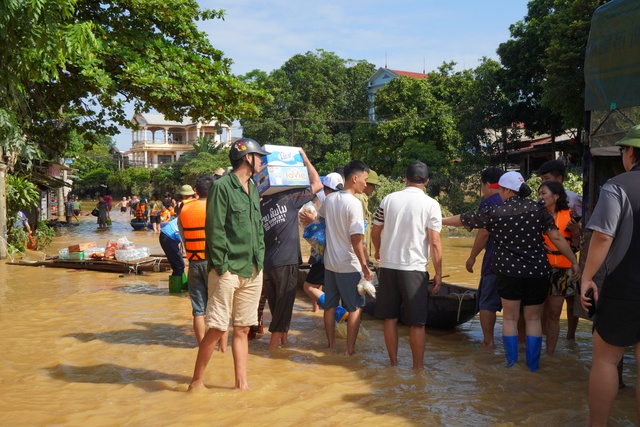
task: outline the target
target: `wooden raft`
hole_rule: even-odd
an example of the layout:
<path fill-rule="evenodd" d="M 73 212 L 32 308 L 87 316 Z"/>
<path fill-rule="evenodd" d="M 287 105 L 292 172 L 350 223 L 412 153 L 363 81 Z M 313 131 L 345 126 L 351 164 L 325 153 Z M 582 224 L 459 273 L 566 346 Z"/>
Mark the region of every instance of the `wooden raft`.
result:
<path fill-rule="evenodd" d="M 70 260 L 56 259 L 34 262 L 19 262 L 7 263 L 10 265 L 35 266 L 40 266 L 56 268 L 79 269 L 127 274 L 141 274 L 142 271 L 154 271 L 159 272 L 168 270 L 168 264 L 165 259 L 157 257 L 148 257 L 130 261 L 89 259 L 83 260 Z"/>

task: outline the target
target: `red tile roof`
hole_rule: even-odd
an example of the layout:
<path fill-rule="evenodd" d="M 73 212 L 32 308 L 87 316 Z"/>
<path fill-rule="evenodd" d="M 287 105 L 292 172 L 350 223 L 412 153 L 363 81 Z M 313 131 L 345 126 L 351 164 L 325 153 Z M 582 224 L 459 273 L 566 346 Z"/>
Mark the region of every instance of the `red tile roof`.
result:
<path fill-rule="evenodd" d="M 393 70 L 391 69 L 389 70 L 396 74 L 401 76 L 405 76 L 416 79 L 424 79 L 428 78 L 428 75 L 424 73 L 408 72 L 410 71 Z"/>

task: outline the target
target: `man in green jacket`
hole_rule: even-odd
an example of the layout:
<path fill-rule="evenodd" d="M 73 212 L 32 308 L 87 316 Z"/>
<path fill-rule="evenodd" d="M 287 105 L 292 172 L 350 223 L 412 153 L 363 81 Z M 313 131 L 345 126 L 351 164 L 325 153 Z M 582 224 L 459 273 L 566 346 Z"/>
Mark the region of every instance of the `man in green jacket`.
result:
<path fill-rule="evenodd" d="M 234 324 L 232 347 L 235 371 L 235 388 L 248 391 L 247 372 L 248 348 L 248 333 L 251 325 L 257 324 L 257 312 L 262 286 L 262 272 L 265 246 L 262 226 L 258 190 L 251 177 L 261 169 L 262 156 L 267 154 L 254 139 L 243 138 L 232 144 L 229 156 L 234 171 L 213 183 L 209 193 L 205 225 L 206 241 L 205 251 L 209 272 L 208 278 L 209 298 L 206 309 L 205 322 L 209 329 L 200 344 L 190 390 L 203 388 L 204 374 L 218 339 L 226 332 L 231 316 Z"/>

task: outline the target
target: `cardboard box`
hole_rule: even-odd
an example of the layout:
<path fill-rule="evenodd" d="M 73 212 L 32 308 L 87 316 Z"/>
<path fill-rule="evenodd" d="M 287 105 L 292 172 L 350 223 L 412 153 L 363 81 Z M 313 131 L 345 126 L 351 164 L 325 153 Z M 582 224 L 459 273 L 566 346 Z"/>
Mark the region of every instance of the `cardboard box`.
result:
<path fill-rule="evenodd" d="M 69 259 L 72 260 L 83 260 L 85 259 L 85 255 L 84 251 L 76 251 L 72 252 L 69 252 Z"/>
<path fill-rule="evenodd" d="M 262 196 L 274 194 L 282 191 L 300 188 L 304 188 L 310 186 L 308 169 L 304 166 L 269 166 L 263 169 L 257 174 L 254 177 L 257 184 L 259 193 Z"/>
<path fill-rule="evenodd" d="M 265 144 L 262 148 L 271 154 L 263 157 L 263 166 L 304 166 L 303 159 L 299 147 L 283 146 Z"/>
<path fill-rule="evenodd" d="M 75 245 L 70 246 L 69 245 L 68 250 L 70 253 L 75 252 L 80 252 L 90 248 L 95 248 L 97 243 L 93 242 L 89 242 L 87 243 L 83 243 Z"/>

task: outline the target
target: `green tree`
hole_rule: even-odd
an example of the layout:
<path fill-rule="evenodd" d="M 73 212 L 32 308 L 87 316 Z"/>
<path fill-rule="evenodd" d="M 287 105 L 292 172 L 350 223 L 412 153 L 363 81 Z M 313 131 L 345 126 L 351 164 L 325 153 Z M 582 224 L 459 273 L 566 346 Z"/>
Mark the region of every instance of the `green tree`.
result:
<path fill-rule="evenodd" d="M 549 43 L 545 51 L 545 55 L 542 61 L 546 71 L 542 84 L 544 91 L 542 98 L 542 105 L 560 115 L 568 128 L 582 128 L 584 124 L 584 90 L 585 86 L 584 71 L 585 54 L 591 23 L 592 16 L 596 8 L 603 4 L 608 0 L 566 0 L 560 3 L 554 14 L 549 17 L 552 23 Z"/>
<path fill-rule="evenodd" d="M 7 210 L 8 216 L 13 216 L 20 210 L 30 210 L 38 205 L 40 198 L 40 194 L 36 185 L 28 181 L 26 178 L 11 174 L 6 174 L 6 190 Z"/>
<path fill-rule="evenodd" d="M 584 77 L 583 72 L 584 56 L 590 25 L 590 20 L 594 10 L 606 0 L 531 0 L 528 4 L 528 12 L 524 19 L 510 26 L 511 39 L 498 46 L 498 53 L 505 71 L 502 89 L 509 98 L 511 105 L 505 113 L 510 121 L 524 123 L 526 131 L 530 134 L 549 133 L 552 137 L 552 151 L 555 136 L 567 129 L 583 127 L 584 117 Z"/>
<path fill-rule="evenodd" d="M 151 170 L 146 168 L 128 168 L 119 170 L 109 179 L 109 187 L 116 189 L 123 194 L 126 194 L 142 196 L 148 196 L 152 194 L 153 190 L 151 172 Z"/>
<path fill-rule="evenodd" d="M 346 165 L 352 158 L 352 154 L 348 151 L 332 151 L 326 153 L 323 159 L 316 166 L 317 171 L 322 175 L 326 175 L 334 171 L 336 167 Z"/>
<path fill-rule="evenodd" d="M 98 168 L 88 172 L 80 179 L 76 180 L 75 186 L 79 194 L 94 197 L 98 194 L 105 194 L 108 182 L 112 182 L 114 172 L 104 167 L 98 167 Z"/>
<path fill-rule="evenodd" d="M 303 148 L 313 163 L 319 162 L 328 151 L 353 151 L 353 134 L 359 122 L 366 121 L 368 109 L 366 82 L 373 73 L 375 66 L 365 61 L 344 60 L 333 53 L 322 50 L 293 56 L 280 68 L 267 75 L 257 70 L 244 76 L 244 80 L 257 88 L 264 88 L 273 98 L 271 102 L 265 105 L 261 115 L 254 119 L 245 117 L 241 121 L 245 136 L 253 138 L 262 143 L 299 146 Z"/>
<path fill-rule="evenodd" d="M 257 114 L 260 104 L 269 100 L 266 93 L 240 81 L 230 73 L 231 60 L 212 46 L 204 33 L 198 29 L 197 20 L 223 19 L 223 11 L 200 9 L 196 0 L 167 0 L 161 3 L 154 0 L 112 0 L 104 2 L 85 0 L 12 0 L 0 3 L 0 32 L 3 42 L 0 46 L 0 116 L 5 115 L 4 124 L 0 123 L 0 142 L 14 163 L 18 157 L 33 155 L 33 147 L 40 147 L 49 158 L 66 151 L 75 133 L 90 141 L 97 135 L 112 135 L 118 132 L 117 125 L 131 126 L 124 109 L 126 101 L 133 101 L 137 111 L 145 112 L 153 108 L 169 119 L 180 120 L 185 116 L 198 119 L 228 122 L 237 117 L 247 117 Z M 6 148 L 19 147 L 12 151 Z"/>
<path fill-rule="evenodd" d="M 221 168 L 225 169 L 230 166 L 229 155 L 229 151 L 225 149 L 219 151 L 215 154 L 205 153 L 199 153 L 196 158 L 189 161 L 182 168 L 182 183 L 193 185 L 197 177 L 203 174 L 213 174 L 216 169 Z"/>
<path fill-rule="evenodd" d="M 451 159 L 459 142 L 459 135 L 455 126 L 455 119 L 451 107 L 444 102 L 436 98 L 433 88 L 426 79 L 414 79 L 407 77 L 401 77 L 393 80 L 376 93 L 376 117 L 379 122 L 375 131 L 375 139 L 369 150 L 366 160 L 378 173 L 389 174 L 403 172 L 407 163 L 416 159 L 416 152 L 431 147 L 431 151 L 443 156 L 447 161 Z M 428 164 L 430 159 L 421 159 Z"/>

